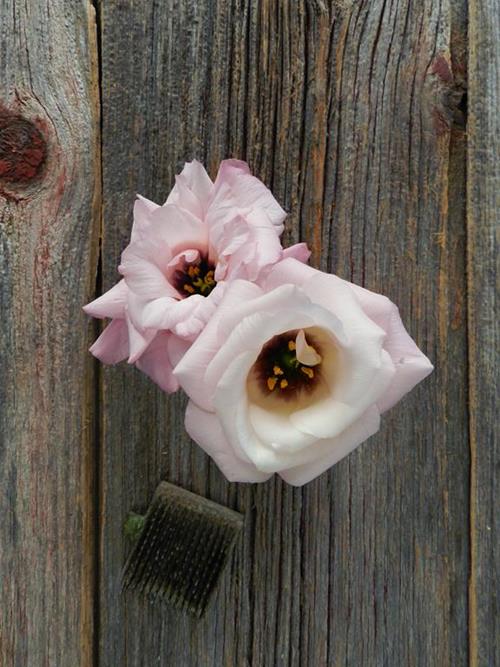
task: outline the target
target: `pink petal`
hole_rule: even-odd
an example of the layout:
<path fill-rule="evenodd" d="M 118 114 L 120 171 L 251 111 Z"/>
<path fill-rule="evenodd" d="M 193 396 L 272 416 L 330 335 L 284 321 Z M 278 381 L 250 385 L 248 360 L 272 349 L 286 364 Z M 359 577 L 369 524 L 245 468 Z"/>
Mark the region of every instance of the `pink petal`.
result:
<path fill-rule="evenodd" d="M 221 425 L 216 416 L 197 407 L 191 400 L 186 408 L 185 425 L 186 429 L 191 438 L 201 446 L 214 461 L 229 481 L 246 482 L 264 482 L 272 475 L 260 471 L 251 463 L 237 457 L 226 438 Z"/>
<path fill-rule="evenodd" d="M 140 330 L 136 328 L 129 317 L 126 317 L 126 322 L 128 334 L 129 352 L 129 356 L 128 363 L 135 363 L 141 356 L 152 341 L 156 334 L 155 330 L 148 329 L 144 330 Z"/>
<path fill-rule="evenodd" d="M 162 270 L 158 265 L 159 260 L 158 255 L 159 248 L 147 238 L 129 245 L 122 254 L 122 262 L 119 267 L 119 271 L 125 278 L 128 288 L 141 298 L 147 300 L 169 295 L 173 296 L 177 293 L 169 284 Z M 165 248 L 164 253 L 166 264 L 170 258 L 169 250 Z"/>
<path fill-rule="evenodd" d="M 127 247 L 122 254 L 122 262 L 118 269 L 126 279 L 128 287 L 139 296 L 145 299 L 152 299 L 164 296 L 178 296 L 177 292 L 168 282 L 166 276 L 169 269 L 169 264 L 175 255 L 184 250 L 195 250 L 208 251 L 208 233 L 207 226 L 188 212 L 175 206 L 164 206 L 156 209 L 151 215 L 152 222 L 144 236 Z"/>
<path fill-rule="evenodd" d="M 173 274 L 176 270 L 182 270 L 185 266 L 186 262 L 188 264 L 198 262 L 200 259 L 200 251 L 197 249 L 184 249 L 179 253 L 174 256 L 167 264 L 167 276 L 169 280 Z M 179 297 L 181 296 L 179 293 Z"/>
<path fill-rule="evenodd" d="M 401 320 L 397 306 L 385 297 L 353 284 L 347 283 L 358 299 L 364 311 L 374 321 L 387 332 L 387 336 L 384 347 L 390 355 L 394 364 L 396 371 L 392 384 L 384 395 L 377 403 L 382 414 L 393 406 L 408 392 L 432 372 L 433 366 L 429 359 L 423 354 L 409 335 Z"/>
<path fill-rule="evenodd" d="M 280 476 L 288 483 L 298 487 L 317 477 L 351 452 L 363 442 L 379 430 L 380 416 L 376 407 L 372 406 L 351 426 L 338 436 L 330 440 L 318 441 L 317 445 L 323 448 L 326 446 L 329 451 L 318 458 L 305 464 L 290 468 L 279 472 Z"/>
<path fill-rule="evenodd" d="M 90 352 L 98 359 L 105 364 L 115 364 L 127 358 L 129 349 L 128 340 L 128 334 L 126 322 L 122 319 L 113 319 L 90 348 Z"/>
<path fill-rule="evenodd" d="M 213 184 L 206 171 L 202 165 L 194 159 L 191 163 L 186 163 L 181 173 L 176 179 L 176 183 L 165 204 L 174 204 L 185 209 L 198 216 L 203 217 L 211 199 L 213 192 Z"/>
<path fill-rule="evenodd" d="M 143 314 L 143 321 L 145 326 L 149 328 L 160 329 L 172 329 L 178 324 L 190 318 L 196 309 L 206 298 L 198 293 L 181 300 L 177 300 L 169 298 L 162 298 L 151 301 L 144 307 Z"/>
<path fill-rule="evenodd" d="M 138 195 L 138 196 L 134 205 L 134 211 L 133 218 L 134 220 L 131 233 L 131 240 L 132 242 L 140 238 L 144 237 L 151 222 L 150 214 L 160 206 L 142 196 Z"/>
<path fill-rule="evenodd" d="M 301 262 L 294 258 L 286 258 L 274 265 L 269 272 L 262 284 L 266 290 L 271 290 L 284 284 L 294 284 L 300 287 L 304 285 L 307 281 L 315 276 L 319 272 L 308 265 Z"/>
<path fill-rule="evenodd" d="M 229 283 L 219 282 L 209 295 L 197 300 L 196 307 L 192 312 L 189 318 L 184 318 L 176 323 L 173 328 L 174 332 L 179 336 L 190 340 L 194 339 L 212 318 L 224 296 L 226 290 Z M 195 295 L 191 295 L 187 300 L 192 299 Z"/>
<path fill-rule="evenodd" d="M 174 368 L 180 361 L 190 347 L 191 343 L 172 334 L 168 337 L 168 352 L 171 363 Z"/>
<path fill-rule="evenodd" d="M 235 204 L 239 209 L 251 209 L 260 211 L 270 221 L 278 235 L 283 231 L 283 222 L 286 216 L 286 212 L 280 206 L 268 188 L 258 179 L 250 174 L 248 166 L 244 162 L 236 160 L 226 160 L 221 163 L 214 186 L 215 196 L 212 206 L 218 207 L 229 200 Z"/>
<path fill-rule="evenodd" d="M 203 219 L 208 202 L 205 199 L 200 201 L 191 190 L 185 178 L 181 175 L 176 176 L 176 184 L 174 189 L 175 197 L 170 196 L 166 203 L 170 204 L 174 204 L 178 207 L 190 212 L 194 216 L 200 219 Z"/>
<path fill-rule="evenodd" d="M 283 250 L 283 259 L 293 258 L 303 263 L 307 263 L 310 257 L 311 253 L 306 243 L 299 243 Z"/>
<path fill-rule="evenodd" d="M 148 232 L 148 238 L 157 246 L 165 245 L 172 250 L 168 261 L 179 252 L 188 249 L 197 249 L 203 252 L 208 249 L 208 228 L 206 224 L 187 210 L 171 205 L 165 205 L 160 207 L 151 215 L 153 223 Z M 168 262 L 162 264 L 166 266 Z"/>
<path fill-rule="evenodd" d="M 126 297 L 128 290 L 124 280 L 121 280 L 113 287 L 101 296 L 83 307 L 83 310 L 89 315 L 96 318 L 124 318 Z"/>
<path fill-rule="evenodd" d="M 143 354 L 136 362 L 136 367 L 147 375 L 164 391 L 170 393 L 176 391 L 179 385 L 172 372 L 172 366 L 169 354 L 169 347 L 168 345 L 170 334 L 164 332 L 157 334 Z"/>
<path fill-rule="evenodd" d="M 207 366 L 220 348 L 222 341 L 218 328 L 219 321 L 241 303 L 249 302 L 257 296 L 262 294 L 262 290 L 257 285 L 243 281 L 236 281 L 229 284 L 222 301 L 204 329 L 175 368 L 174 372 L 185 392 L 201 407 L 209 410 L 212 408 L 211 391 L 205 383 L 204 379 Z"/>
<path fill-rule="evenodd" d="M 301 431 L 314 435 L 320 440 L 337 437 L 360 418 L 362 414 L 377 402 L 389 389 L 395 373 L 394 366 L 387 352 L 382 350 L 382 361 L 379 368 L 366 370 L 362 369 L 358 372 L 359 378 L 347 382 L 347 390 L 353 391 L 353 387 L 357 394 L 352 397 L 344 396 L 344 392 L 339 388 L 337 397 L 328 398 L 323 401 L 315 403 L 309 407 L 295 412 L 290 417 L 291 424 Z"/>

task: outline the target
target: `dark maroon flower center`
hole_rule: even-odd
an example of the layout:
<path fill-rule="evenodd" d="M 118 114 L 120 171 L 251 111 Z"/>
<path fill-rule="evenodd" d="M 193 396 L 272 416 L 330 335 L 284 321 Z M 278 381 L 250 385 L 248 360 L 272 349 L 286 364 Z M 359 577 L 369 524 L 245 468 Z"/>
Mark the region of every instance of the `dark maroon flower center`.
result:
<path fill-rule="evenodd" d="M 215 266 L 209 262 L 208 257 L 200 255 L 199 259 L 194 262 L 186 262 L 181 269 L 176 269 L 171 278 L 172 284 L 184 298 L 196 294 L 204 296 L 208 296 L 217 284 L 214 277 L 215 271 Z"/>
<path fill-rule="evenodd" d="M 320 364 L 310 366 L 299 361 L 296 355 L 296 340 L 298 331 L 288 331 L 288 332 L 275 336 L 264 345 L 255 363 L 254 368 L 257 380 L 263 393 L 280 395 L 286 398 L 295 396 L 297 392 L 312 392 L 320 380 Z M 311 335 L 307 334 L 306 342 L 320 354 L 319 346 Z"/>

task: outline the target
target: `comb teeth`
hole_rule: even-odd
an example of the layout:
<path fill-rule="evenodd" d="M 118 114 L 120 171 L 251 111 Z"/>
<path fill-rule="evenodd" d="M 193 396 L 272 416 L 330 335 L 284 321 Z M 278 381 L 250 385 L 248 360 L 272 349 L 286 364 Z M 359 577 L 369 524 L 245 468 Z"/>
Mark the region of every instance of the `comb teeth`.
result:
<path fill-rule="evenodd" d="M 134 590 L 145 595 L 153 601 L 166 602 L 178 609 L 191 613 L 198 617 L 202 616 L 230 554 L 235 540 L 243 525 L 243 515 L 168 483 L 162 482 L 158 487 L 145 517 L 144 525 L 136 544 L 124 567 L 122 584 L 124 590 Z"/>

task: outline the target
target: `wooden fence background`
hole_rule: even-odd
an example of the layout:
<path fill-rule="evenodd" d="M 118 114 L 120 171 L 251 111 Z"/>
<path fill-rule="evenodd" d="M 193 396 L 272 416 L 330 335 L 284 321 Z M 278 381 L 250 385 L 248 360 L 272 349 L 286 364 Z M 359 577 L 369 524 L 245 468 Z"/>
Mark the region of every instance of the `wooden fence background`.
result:
<path fill-rule="evenodd" d="M 449 667 L 500 665 L 498 602 L 494 596 L 499 554 L 498 443 L 492 434 L 495 419 L 494 320 L 494 228 L 499 209 L 500 6 L 496 0 L 66 0 L 3 0 L 0 4 L 0 660 L 2 667 L 146 666 L 205 667 L 331 666 Z M 312 264 L 386 294 L 399 305 L 409 331 L 436 365 L 436 372 L 387 416 L 380 433 L 329 472 L 300 490 L 275 479 L 259 486 L 230 484 L 183 432 L 183 397 L 166 397 L 130 366 L 103 368 L 86 353 L 97 327 L 82 314 L 81 306 L 117 280 L 116 266 L 130 233 L 132 203 L 137 192 L 163 202 L 184 161 L 197 157 L 214 175 L 219 161 L 229 156 L 245 159 L 290 213 L 284 241 L 306 240 L 313 249 Z M 128 509 L 145 507 L 160 479 L 166 479 L 246 513 L 245 532 L 207 618 L 200 623 L 119 593 L 119 575 L 128 547 L 121 528 Z"/>

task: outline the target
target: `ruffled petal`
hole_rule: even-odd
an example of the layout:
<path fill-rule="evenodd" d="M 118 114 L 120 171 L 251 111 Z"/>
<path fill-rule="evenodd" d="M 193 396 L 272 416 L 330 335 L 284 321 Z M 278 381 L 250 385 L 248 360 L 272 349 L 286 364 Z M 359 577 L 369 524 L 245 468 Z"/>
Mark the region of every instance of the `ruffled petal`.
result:
<path fill-rule="evenodd" d="M 285 284 L 293 284 L 299 287 L 303 285 L 310 279 L 314 277 L 318 271 L 310 266 L 301 262 L 294 258 L 286 258 L 274 265 L 267 275 L 265 279 L 262 283 L 267 292 Z"/>
<path fill-rule="evenodd" d="M 198 217 L 203 218 L 213 195 L 213 184 L 204 167 L 198 161 L 194 160 L 192 162 L 186 163 L 181 173 L 176 179 L 176 183 L 165 204 L 174 204 L 189 211 Z"/>
<path fill-rule="evenodd" d="M 278 203 L 268 188 L 258 179 L 251 175 L 247 164 L 238 160 L 226 160 L 221 163 L 214 187 L 215 195 L 211 206 L 216 208 L 224 205 L 229 201 L 235 202 L 238 208 L 259 211 L 261 216 L 265 217 L 273 226 L 279 236 L 283 230 L 283 222 L 287 214 Z"/>
<path fill-rule="evenodd" d="M 164 205 L 156 210 L 151 216 L 153 222 L 148 235 L 152 242 L 159 246 L 165 243 L 172 251 L 172 255 L 187 249 L 197 249 L 205 252 L 208 247 L 208 229 L 205 223 L 187 210 L 171 205 Z"/>
<path fill-rule="evenodd" d="M 380 416 L 377 408 L 372 406 L 353 424 L 337 437 L 330 440 L 318 441 L 317 445 L 323 450 L 322 454 L 305 464 L 283 470 L 278 473 L 286 482 L 295 486 L 300 486 L 307 483 L 321 474 L 350 453 L 357 447 L 379 430 L 380 422 Z"/>
<path fill-rule="evenodd" d="M 169 297 L 164 297 L 150 301 L 142 307 L 141 316 L 141 320 L 145 328 L 166 329 L 171 329 L 180 321 L 189 318 L 195 309 L 199 301 L 206 298 L 200 295 L 193 295 L 185 299 L 180 300 Z"/>
<path fill-rule="evenodd" d="M 213 315 L 225 291 L 226 283 L 220 282 L 207 297 L 195 294 L 181 300 L 175 300 L 168 297 L 154 300 L 148 303 L 142 308 L 141 321 L 146 328 L 170 330 L 182 338 L 193 340 L 200 332 Z"/>
<path fill-rule="evenodd" d="M 168 282 L 159 264 L 164 259 L 166 265 L 171 258 L 171 253 L 168 247 L 163 248 L 164 253 L 159 252 L 163 249 L 157 246 L 147 238 L 129 245 L 122 254 L 122 262 L 119 267 L 119 271 L 125 278 L 126 283 L 129 289 L 145 301 L 166 296 L 177 297 L 177 292 Z"/>
<path fill-rule="evenodd" d="M 251 352 L 244 352 L 232 360 L 218 385 L 214 400 L 215 410 L 228 441 L 239 456 L 252 462 L 260 471 L 270 473 L 280 468 L 276 463 L 277 457 L 272 448 L 267 446 L 258 436 L 250 421 L 246 388 L 246 378 L 255 358 Z"/>
<path fill-rule="evenodd" d="M 126 317 L 126 322 L 128 334 L 129 354 L 128 362 L 132 364 L 137 362 L 138 360 L 155 337 L 156 331 L 151 329 L 141 330 L 135 326 L 129 317 Z"/>
<path fill-rule="evenodd" d="M 191 343 L 174 335 L 170 335 L 168 339 L 168 352 L 170 361 L 173 368 L 178 364 L 185 354 L 190 347 Z"/>
<path fill-rule="evenodd" d="M 357 374 L 355 380 L 363 390 L 352 401 L 342 400 L 343 392 L 341 388 L 331 396 L 304 409 L 295 412 L 290 415 L 290 421 L 296 428 L 305 433 L 309 433 L 319 439 L 333 438 L 339 435 L 354 423 L 372 405 L 388 390 L 394 377 L 395 370 L 391 359 L 387 352 L 382 351 L 380 364 L 378 368 L 368 366 L 366 370 L 362 368 L 356 368 Z M 345 384 L 352 390 L 352 381 Z"/>
<path fill-rule="evenodd" d="M 271 475 L 260 471 L 251 463 L 238 458 L 235 454 L 225 435 L 220 422 L 215 414 L 204 411 L 190 401 L 186 409 L 185 424 L 186 429 L 191 438 L 200 445 L 215 462 L 221 471 L 229 481 L 242 482 L 265 482 Z"/>
<path fill-rule="evenodd" d="M 377 402 L 380 412 L 383 413 L 392 407 L 407 393 L 432 372 L 433 366 L 429 359 L 423 354 L 409 335 L 401 320 L 397 306 L 386 297 L 349 283 L 350 287 L 358 299 L 365 313 L 388 333 L 384 347 L 390 355 L 395 367 L 395 375 L 390 387 Z"/>
<path fill-rule="evenodd" d="M 144 238 L 151 223 L 151 218 L 150 214 L 160 206 L 140 195 L 138 195 L 134 205 L 133 224 L 131 234 L 131 243 L 141 238 Z"/>
<path fill-rule="evenodd" d="M 161 332 L 156 335 L 142 355 L 136 362 L 136 367 L 147 375 L 164 391 L 168 393 L 175 392 L 179 386 L 177 381 L 172 372 L 172 366 L 169 354 L 169 347 L 168 342 L 171 335 L 165 332 Z"/>
<path fill-rule="evenodd" d="M 126 298 L 128 289 L 123 279 L 109 290 L 95 300 L 84 306 L 83 309 L 87 315 L 97 318 L 124 318 Z"/>
<path fill-rule="evenodd" d="M 296 428 L 289 419 L 289 415 L 264 409 L 260 406 L 250 403 L 249 408 L 249 418 L 256 435 L 261 442 L 267 443 L 276 450 L 290 450 L 299 449 L 313 444 L 317 440 L 316 436 L 305 433 Z"/>
<path fill-rule="evenodd" d="M 89 350 L 97 359 L 106 364 L 115 364 L 120 362 L 128 357 L 129 350 L 127 326 L 124 319 L 114 319 L 104 330 Z"/>
<path fill-rule="evenodd" d="M 282 255 L 283 259 L 293 258 L 300 262 L 305 263 L 309 260 L 311 253 L 306 243 L 299 243 L 294 245 L 283 250 L 283 254 Z"/>

